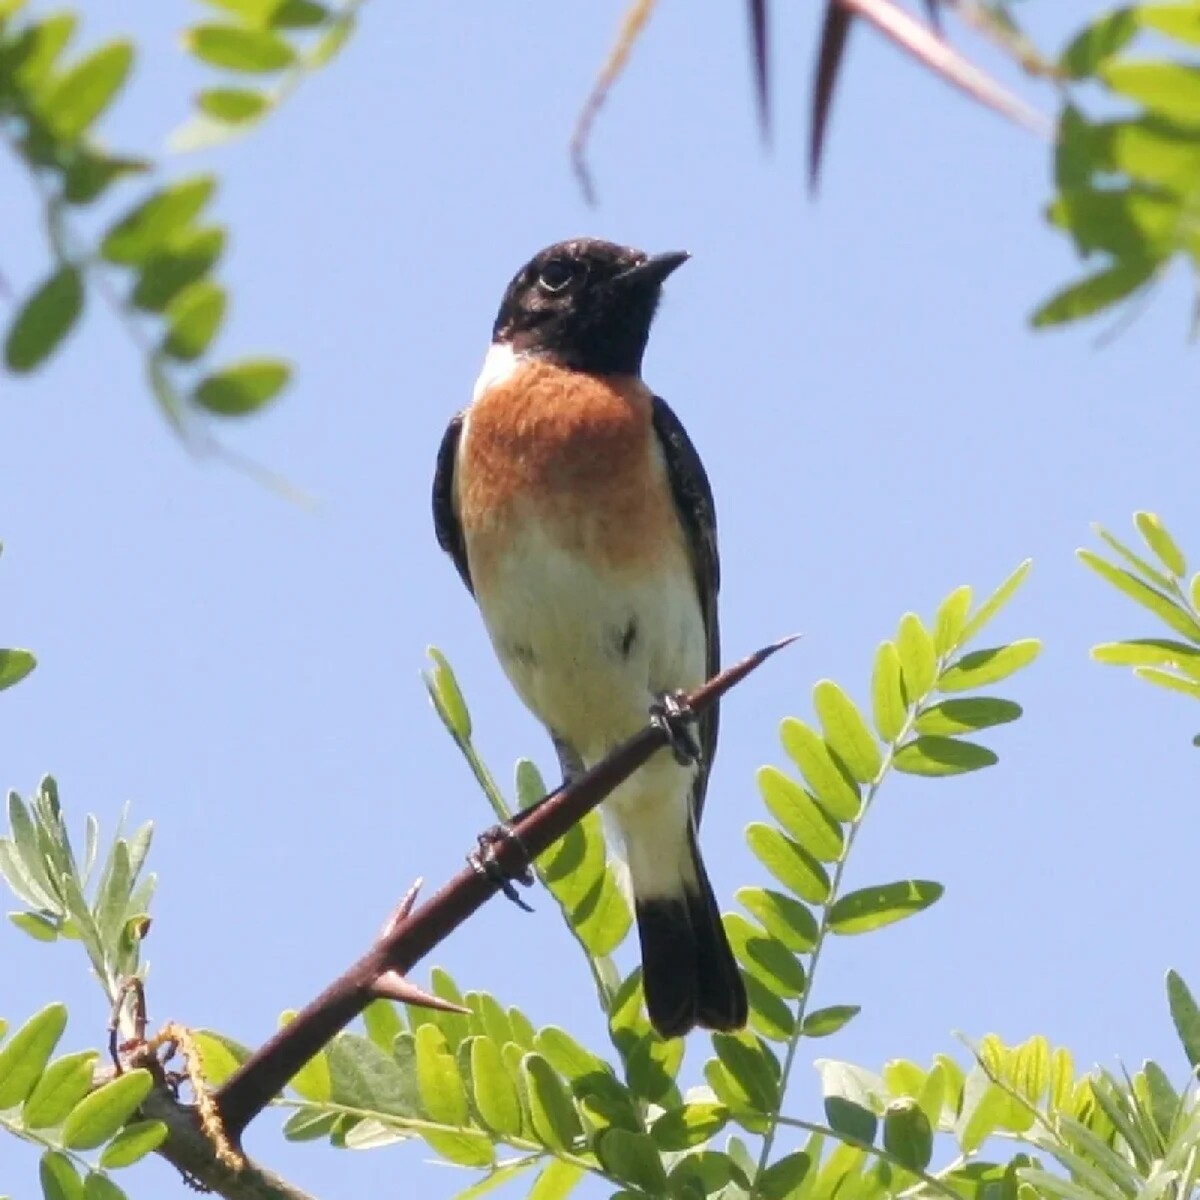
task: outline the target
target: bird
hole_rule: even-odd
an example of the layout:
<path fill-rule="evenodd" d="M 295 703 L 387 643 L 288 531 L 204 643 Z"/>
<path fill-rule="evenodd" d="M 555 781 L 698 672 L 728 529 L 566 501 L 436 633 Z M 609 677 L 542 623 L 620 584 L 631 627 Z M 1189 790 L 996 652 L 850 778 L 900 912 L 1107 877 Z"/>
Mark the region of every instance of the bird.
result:
<path fill-rule="evenodd" d="M 671 699 L 700 685 L 719 670 L 718 594 L 720 575 L 713 493 L 700 457 L 675 412 L 642 381 L 642 362 L 665 280 L 691 256 L 683 251 L 653 254 L 594 238 L 576 238 L 540 250 L 512 279 L 503 294 L 488 350 L 469 405 L 452 418 L 439 448 L 433 487 L 434 532 L 476 601 L 500 664 L 522 701 L 548 730 L 568 783 L 645 725 L 648 713 L 671 713 Z M 747 1023 L 747 995 L 696 839 L 719 730 L 715 705 L 696 719 L 696 734 L 676 723 L 674 746 L 659 751 L 606 799 L 601 809 L 625 865 L 639 935 L 644 996 L 650 1024 L 663 1037 L 681 1037 L 695 1027 L 733 1032 Z"/>

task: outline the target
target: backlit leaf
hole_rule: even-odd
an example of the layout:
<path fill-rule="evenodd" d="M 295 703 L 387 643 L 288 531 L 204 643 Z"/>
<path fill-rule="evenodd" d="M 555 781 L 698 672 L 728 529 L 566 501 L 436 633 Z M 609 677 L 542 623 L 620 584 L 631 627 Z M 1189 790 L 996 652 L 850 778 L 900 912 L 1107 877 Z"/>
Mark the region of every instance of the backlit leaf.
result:
<path fill-rule="evenodd" d="M 893 742 L 901 735 L 907 715 L 907 702 L 904 694 L 899 655 L 893 642 L 885 641 L 880 645 L 875 659 L 872 683 L 872 708 L 874 721 L 881 738 L 887 742 Z"/>
<path fill-rule="evenodd" d="M 813 691 L 814 705 L 827 744 L 859 783 L 869 783 L 876 777 L 882 765 L 882 758 L 878 744 L 858 709 L 846 693 L 834 682 L 826 679 L 818 682 Z"/>
<path fill-rule="evenodd" d="M 716 1102 L 697 1102 L 666 1111 L 653 1122 L 650 1131 L 651 1137 L 659 1149 L 669 1151 L 678 1151 L 690 1149 L 708 1141 L 723 1129 L 730 1119 L 726 1107 Z"/>
<path fill-rule="evenodd" d="M 129 1124 L 116 1135 L 102 1151 L 99 1161 L 102 1168 L 110 1170 L 128 1167 L 154 1151 L 165 1140 L 168 1132 L 167 1126 L 160 1120 L 143 1120 Z"/>
<path fill-rule="evenodd" d="M 109 105 L 125 83 L 133 63 L 134 53 L 131 43 L 123 40 L 106 44 L 73 66 L 53 83 L 38 105 L 54 133 L 65 141 L 74 141 L 92 124 Z"/>
<path fill-rule="evenodd" d="M 1094 315 L 1133 294 L 1151 280 L 1160 265 L 1159 259 L 1152 257 L 1141 257 L 1117 262 L 1076 281 L 1059 290 L 1040 305 L 1029 319 L 1034 328 L 1047 328 Z"/>
<path fill-rule="evenodd" d="M 24 1104 L 21 1117 L 25 1128 L 42 1129 L 59 1125 L 71 1111 L 91 1090 L 97 1052 L 88 1050 L 67 1055 L 49 1064 Z"/>
<path fill-rule="evenodd" d="M 136 307 L 153 312 L 161 312 L 188 286 L 202 279 L 211 270 L 222 254 L 225 242 L 225 231 L 218 227 L 188 228 L 181 231 L 148 258 L 141 268 L 131 298 Z"/>
<path fill-rule="evenodd" d="M 835 763 L 823 738 L 801 720 L 787 717 L 780 725 L 780 737 L 785 750 L 799 768 L 817 800 L 837 820 L 851 820 L 857 817 L 861 804 L 858 787 Z"/>
<path fill-rule="evenodd" d="M 1113 91 L 1144 106 L 1151 111 L 1187 125 L 1200 124 L 1200 68 L 1178 62 L 1133 60 L 1127 59 L 1105 63 L 1098 72 L 1100 79 Z"/>
<path fill-rule="evenodd" d="M 975 651 L 963 655 L 939 678 L 938 689 L 943 692 L 960 692 L 992 684 L 1010 676 L 1034 660 L 1040 651 L 1040 643 L 1035 639 L 1023 639 L 1004 646 Z"/>
<path fill-rule="evenodd" d="M 943 701 L 924 711 L 915 721 L 914 728 L 918 734 L 929 734 L 941 736 L 954 736 L 1014 721 L 1022 715 L 1022 708 L 1017 704 L 1007 700 L 991 697 L 974 697 Z"/>
<path fill-rule="evenodd" d="M 1094 75 L 1099 67 L 1119 52 L 1131 41 L 1138 31 L 1138 20 L 1134 10 L 1124 8 L 1106 14 L 1088 25 L 1071 41 L 1060 57 L 1058 65 L 1068 78 L 1081 79 Z"/>
<path fill-rule="evenodd" d="M 529 1099 L 530 1109 L 534 1130 L 540 1140 L 549 1147 L 560 1152 L 568 1149 L 583 1132 L 572 1101 L 561 1080 L 545 1058 L 535 1053 L 527 1053 L 521 1061 L 521 1069 Z"/>
<path fill-rule="evenodd" d="M 36 666 L 36 658 L 30 651 L 19 649 L 0 649 L 0 691 L 11 687 L 29 675 Z"/>
<path fill-rule="evenodd" d="M 51 1003 L 23 1024 L 0 1049 L 0 1111 L 22 1104 L 33 1090 L 41 1076 L 66 1026 L 67 1010 L 62 1003 Z"/>
<path fill-rule="evenodd" d="M 551 1159 L 538 1176 L 528 1194 L 525 1200 L 564 1200 L 584 1176 L 584 1169 L 576 1164 L 560 1159 Z"/>
<path fill-rule="evenodd" d="M 805 1016 L 802 1029 L 805 1037 L 818 1038 L 829 1036 L 839 1031 L 861 1011 L 861 1007 L 854 1005 L 828 1006 L 811 1012 Z"/>
<path fill-rule="evenodd" d="M 599 1136 L 595 1149 L 598 1159 L 606 1171 L 620 1181 L 639 1189 L 640 1193 L 650 1196 L 666 1195 L 666 1177 L 661 1158 L 650 1136 L 612 1127 Z"/>
<path fill-rule="evenodd" d="M 713 1047 L 721 1064 L 743 1093 L 754 1110 L 766 1114 L 776 1110 L 780 1099 L 780 1084 L 777 1064 L 772 1061 L 762 1042 L 751 1034 L 714 1033 Z"/>
<path fill-rule="evenodd" d="M 208 116 L 231 125 L 246 124 L 260 117 L 270 106 L 269 97 L 261 92 L 250 89 L 234 88 L 215 88 L 201 91 L 197 97 L 197 107 Z"/>
<path fill-rule="evenodd" d="M 1114 566 L 1091 551 L 1082 549 L 1077 552 L 1078 557 L 1109 583 L 1153 613 L 1178 633 L 1190 641 L 1200 643 L 1200 624 L 1171 598 L 1151 587 L 1129 572 Z"/>
<path fill-rule="evenodd" d="M 936 677 L 937 671 L 936 655 L 932 638 L 917 615 L 909 612 L 901 620 L 896 642 L 906 694 L 910 700 L 917 701 L 929 691 Z"/>
<path fill-rule="evenodd" d="M 810 909 L 793 898 L 768 889 L 747 887 L 738 890 L 736 897 L 763 925 L 776 938 L 789 949 L 796 953 L 808 952 L 815 946 L 818 934 L 817 919 Z"/>
<path fill-rule="evenodd" d="M 1200 1064 L 1200 1009 L 1185 982 L 1177 972 L 1170 970 L 1167 974 L 1167 991 L 1171 1016 L 1189 1064 L 1193 1069 Z"/>
<path fill-rule="evenodd" d="M 830 862 L 839 860 L 845 843 L 840 827 L 798 783 L 773 766 L 767 766 L 759 769 L 756 776 L 763 799 L 768 809 L 788 834 L 819 860 Z"/>
<path fill-rule="evenodd" d="M 206 351 L 220 326 L 226 310 L 227 300 L 225 291 L 211 279 L 202 279 L 183 290 L 171 300 L 166 310 L 167 330 L 162 349 L 167 356 L 183 361 L 193 361 Z"/>
<path fill-rule="evenodd" d="M 934 735 L 922 735 L 902 746 L 897 752 L 893 761 L 895 769 L 904 773 L 932 777 L 956 775 L 985 768 L 998 762 L 998 756 L 988 748 L 961 739 Z"/>
<path fill-rule="evenodd" d="M 973 593 L 970 585 L 962 585 L 954 590 L 941 602 L 935 618 L 933 636 L 935 653 L 940 657 L 950 653 L 959 645 L 966 627 Z"/>
<path fill-rule="evenodd" d="M 1178 692 L 1200 700 L 1200 682 L 1189 679 L 1185 679 L 1158 668 L 1150 667 L 1136 667 L 1134 673 L 1137 677 L 1153 683 L 1168 690 Z"/>
<path fill-rule="evenodd" d="M 928 908 L 942 896 L 945 888 L 936 882 L 923 880 L 907 880 L 861 889 L 842 896 L 831 907 L 828 914 L 829 926 L 834 932 L 845 935 L 867 932 L 897 922 Z"/>
<path fill-rule="evenodd" d="M 101 1145 L 116 1134 L 132 1116 L 153 1087 L 153 1078 L 145 1069 L 135 1069 L 116 1077 L 89 1095 L 76 1106 L 63 1123 L 61 1133 L 62 1145 L 74 1149 L 91 1149 Z"/>
<path fill-rule="evenodd" d="M 295 53 L 287 40 L 268 30 L 216 24 L 195 26 L 185 32 L 184 43 L 193 55 L 212 66 L 243 73 L 273 73 L 290 66 L 295 60 Z"/>
<path fill-rule="evenodd" d="M 19 311 L 7 334 L 4 350 L 6 364 L 11 371 L 18 373 L 28 372 L 40 365 L 54 352 L 75 325 L 82 311 L 84 299 L 82 276 L 77 267 L 66 265 L 60 267 L 32 294 Z"/>
<path fill-rule="evenodd" d="M 1180 549 L 1165 527 L 1160 517 L 1155 513 L 1140 511 L 1135 514 L 1135 524 L 1148 546 L 1173 576 L 1182 577 L 1187 573 L 1186 561 Z"/>
<path fill-rule="evenodd" d="M 44 1153 L 39 1164 L 39 1178 L 45 1200 L 83 1200 L 83 1184 L 69 1158 L 61 1152 L 51 1150 Z"/>
<path fill-rule="evenodd" d="M 1157 666 L 1174 668 L 1189 674 L 1200 674 L 1200 647 L 1167 639 L 1135 639 L 1128 641 L 1102 644 L 1092 648 L 1091 655 L 1096 661 L 1111 665 L 1128 666 Z"/>
<path fill-rule="evenodd" d="M 215 178 L 205 175 L 188 178 L 159 191 L 134 208 L 109 231 L 101 245 L 101 253 L 109 261 L 124 265 L 137 266 L 144 262 L 203 209 L 215 191 Z"/>
<path fill-rule="evenodd" d="M 793 840 L 785 836 L 772 826 L 761 823 L 752 823 L 746 830 L 747 845 L 776 879 L 802 899 L 813 904 L 825 903 L 830 893 L 830 883 L 828 875 L 818 861 Z"/>
<path fill-rule="evenodd" d="M 978 634 L 986 624 L 992 620 L 1009 601 L 1032 569 L 1032 559 L 1025 559 L 1014 570 L 981 605 L 970 618 L 959 640 L 962 645 Z"/>
<path fill-rule="evenodd" d="M 733 914 L 726 918 L 726 928 L 731 945 L 740 963 L 778 995 L 787 998 L 797 997 L 803 993 L 806 983 L 805 971 L 790 950 L 764 930 L 757 927 L 738 914 Z"/>
<path fill-rule="evenodd" d="M 441 1124 L 458 1126 L 466 1124 L 468 1117 L 468 1104 L 461 1075 L 443 1033 L 435 1024 L 421 1025 L 414 1032 L 416 1055 L 417 1078 L 422 1104 L 431 1119 Z"/>

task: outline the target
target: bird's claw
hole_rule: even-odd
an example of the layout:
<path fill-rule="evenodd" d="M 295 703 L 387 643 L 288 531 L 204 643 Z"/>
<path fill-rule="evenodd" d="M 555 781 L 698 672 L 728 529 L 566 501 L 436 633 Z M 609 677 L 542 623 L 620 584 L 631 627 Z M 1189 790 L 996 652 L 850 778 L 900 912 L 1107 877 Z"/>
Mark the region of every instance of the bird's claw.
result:
<path fill-rule="evenodd" d="M 680 766 L 692 766 L 701 760 L 701 749 L 690 727 L 698 718 L 687 702 L 683 691 L 665 693 L 655 699 L 650 706 L 650 723 L 665 734 L 670 748 Z"/>
<path fill-rule="evenodd" d="M 530 857 L 518 833 L 507 822 L 490 828 L 478 836 L 478 849 L 467 857 L 467 861 L 476 872 L 498 885 L 506 898 L 526 912 L 533 912 L 532 907 L 518 894 L 514 882 L 524 887 L 531 886 L 534 880 Z M 524 856 L 524 866 L 515 874 L 509 873 L 501 863 L 496 853 L 496 847 L 506 842 L 516 843 Z"/>

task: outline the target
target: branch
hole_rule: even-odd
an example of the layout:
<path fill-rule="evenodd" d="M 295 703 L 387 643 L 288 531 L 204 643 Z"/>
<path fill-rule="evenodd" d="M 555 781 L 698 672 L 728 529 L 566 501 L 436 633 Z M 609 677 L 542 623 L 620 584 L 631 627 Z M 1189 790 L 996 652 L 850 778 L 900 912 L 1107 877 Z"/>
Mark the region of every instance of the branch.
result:
<path fill-rule="evenodd" d="M 454 1007 L 421 991 L 405 979 L 406 973 L 499 891 L 502 885 L 468 865 L 419 908 L 415 908 L 418 884 L 410 890 L 369 951 L 252 1055 L 213 1097 L 227 1138 L 236 1145 L 250 1122 L 262 1111 L 309 1059 L 378 997 L 441 1007 Z M 495 859 L 505 874 L 516 878 L 527 869 L 529 859 L 538 857 L 668 742 L 664 730 L 649 724 L 584 775 L 515 818 L 511 829 L 518 836 L 496 843 Z M 688 708 L 700 715 L 768 658 L 795 639 L 790 637 L 768 646 L 720 673 L 686 698 Z M 188 1170 L 206 1183 L 208 1176 L 191 1166 Z"/>

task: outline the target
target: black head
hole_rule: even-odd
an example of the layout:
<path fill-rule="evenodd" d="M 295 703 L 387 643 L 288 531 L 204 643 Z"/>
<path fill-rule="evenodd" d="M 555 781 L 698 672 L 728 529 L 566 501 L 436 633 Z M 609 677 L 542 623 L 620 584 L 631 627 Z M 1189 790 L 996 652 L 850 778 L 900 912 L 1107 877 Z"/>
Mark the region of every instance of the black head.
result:
<path fill-rule="evenodd" d="M 690 257 L 685 251 L 649 256 L 638 250 L 595 239 L 581 238 L 552 245 L 535 256 L 514 278 L 505 292 L 493 331 L 493 342 L 510 345 L 515 352 L 542 355 L 562 365 L 597 374 L 638 374 L 665 278 Z"/>

